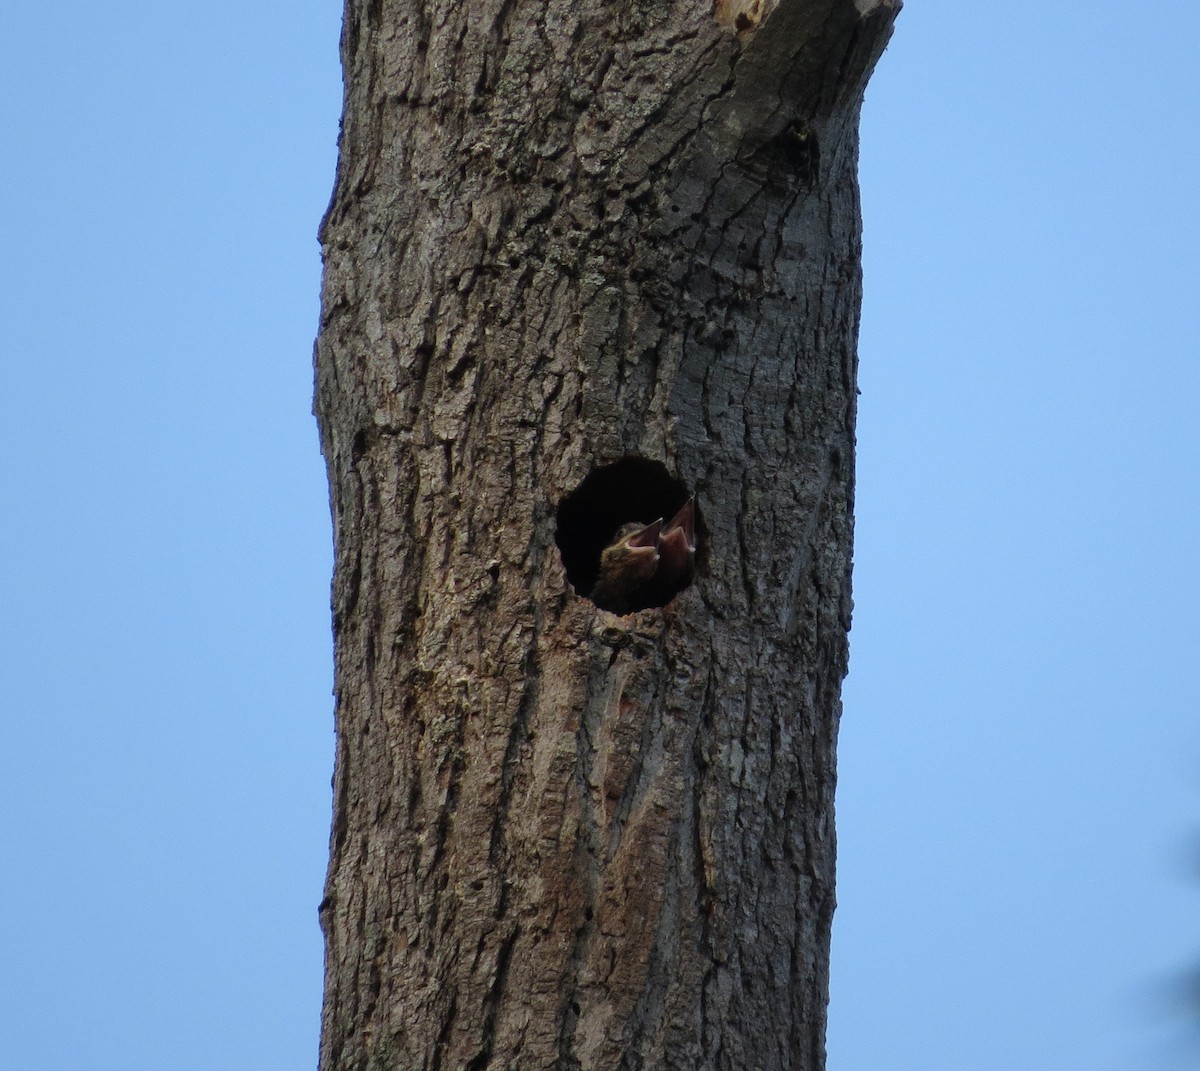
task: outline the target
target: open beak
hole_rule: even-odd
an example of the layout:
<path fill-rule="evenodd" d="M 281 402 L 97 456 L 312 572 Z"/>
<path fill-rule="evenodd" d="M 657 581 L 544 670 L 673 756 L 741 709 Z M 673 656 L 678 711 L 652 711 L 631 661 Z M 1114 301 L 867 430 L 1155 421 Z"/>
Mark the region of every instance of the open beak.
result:
<path fill-rule="evenodd" d="M 663 528 L 659 539 L 660 571 L 668 582 L 685 582 L 690 579 L 693 568 L 696 545 L 694 499 L 689 499 Z"/>
<path fill-rule="evenodd" d="M 663 520 L 660 518 L 651 524 L 626 536 L 623 542 L 629 550 L 640 554 L 646 552 L 657 552 L 663 527 Z"/>

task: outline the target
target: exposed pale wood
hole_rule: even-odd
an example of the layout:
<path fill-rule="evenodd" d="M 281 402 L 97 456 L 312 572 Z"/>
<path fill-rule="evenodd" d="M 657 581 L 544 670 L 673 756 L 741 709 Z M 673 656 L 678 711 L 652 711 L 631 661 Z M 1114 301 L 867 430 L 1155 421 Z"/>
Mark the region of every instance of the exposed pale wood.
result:
<path fill-rule="evenodd" d="M 887 38 L 898 3 L 780 0 L 756 26 L 739 30 L 706 5 L 504 0 L 348 0 L 342 46 L 347 88 L 337 188 L 321 234 L 326 258 L 316 397 L 334 513 L 337 756 L 331 862 L 322 918 L 328 945 L 321 1069 L 821 1069 L 834 877 L 834 750 L 847 655 L 860 238 L 856 177 L 857 116 L 865 81 Z M 630 454 L 660 461 L 694 492 L 702 521 L 701 576 L 669 606 L 617 618 L 572 592 L 554 542 L 555 508 L 594 468 Z"/>

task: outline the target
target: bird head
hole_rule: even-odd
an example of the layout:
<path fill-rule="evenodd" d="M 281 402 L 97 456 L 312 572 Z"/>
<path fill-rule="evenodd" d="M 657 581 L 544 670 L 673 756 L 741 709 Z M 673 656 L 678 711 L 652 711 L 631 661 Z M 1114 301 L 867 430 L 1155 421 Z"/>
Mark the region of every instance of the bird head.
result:
<path fill-rule="evenodd" d="M 659 570 L 660 578 L 665 584 L 684 586 L 690 581 L 694 566 L 696 544 L 694 498 L 690 498 L 662 529 L 658 546 L 660 561 Z"/>
<path fill-rule="evenodd" d="M 660 560 L 659 548 L 663 522 L 661 518 L 649 525 L 633 522 L 618 529 L 609 545 L 601 552 L 599 574 L 590 596 L 595 604 L 616 613 L 628 612 L 630 596 L 653 576 Z"/>

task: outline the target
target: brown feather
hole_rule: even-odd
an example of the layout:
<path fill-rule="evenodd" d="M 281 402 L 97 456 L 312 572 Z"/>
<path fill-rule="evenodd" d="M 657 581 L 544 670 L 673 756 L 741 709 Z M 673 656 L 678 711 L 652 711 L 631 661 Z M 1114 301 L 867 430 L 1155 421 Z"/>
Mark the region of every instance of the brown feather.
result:
<path fill-rule="evenodd" d="M 601 553 L 599 575 L 589 597 L 596 605 L 613 613 L 624 614 L 635 608 L 633 595 L 652 578 L 659 562 L 659 539 L 663 521 L 659 519 L 650 525 L 643 525 L 636 522 L 625 525 L 616 532 L 613 540 Z"/>

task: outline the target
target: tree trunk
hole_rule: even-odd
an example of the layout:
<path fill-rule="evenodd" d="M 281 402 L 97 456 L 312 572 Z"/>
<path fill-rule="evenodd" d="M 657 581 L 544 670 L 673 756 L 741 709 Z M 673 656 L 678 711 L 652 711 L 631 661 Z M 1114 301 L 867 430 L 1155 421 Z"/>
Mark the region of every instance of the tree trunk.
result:
<path fill-rule="evenodd" d="M 316 403 L 330 479 L 335 532 L 336 762 L 330 871 L 321 913 L 327 944 L 321 1071 L 822 1068 L 834 873 L 834 749 L 847 656 L 860 239 L 856 173 L 858 113 L 866 80 L 889 35 L 899 0 L 718 0 L 716 11 L 699 3 L 347 0 L 342 49 L 347 88 L 336 191 L 322 230 L 325 266 Z M 588 600 L 602 546 L 621 522 L 668 517 L 693 493 L 698 517 L 698 576 L 674 599 L 618 617 Z"/>

